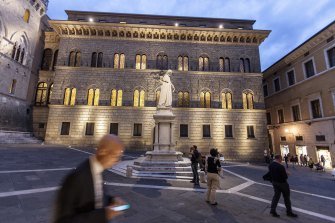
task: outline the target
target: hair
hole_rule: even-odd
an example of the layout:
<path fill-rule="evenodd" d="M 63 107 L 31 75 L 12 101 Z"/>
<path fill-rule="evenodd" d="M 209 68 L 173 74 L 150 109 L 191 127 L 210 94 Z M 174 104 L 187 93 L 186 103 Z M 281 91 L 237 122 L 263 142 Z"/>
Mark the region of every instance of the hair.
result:
<path fill-rule="evenodd" d="M 278 154 L 277 156 L 276 154 L 274 158 L 277 159 L 275 160 L 282 159 L 282 156 Z"/>
<path fill-rule="evenodd" d="M 210 150 L 210 155 L 214 157 L 215 157 L 219 154 L 218 153 L 217 149 L 213 148 Z"/>
<path fill-rule="evenodd" d="M 197 149 L 197 146 L 195 145 L 192 146 L 194 147 L 192 148 Z"/>

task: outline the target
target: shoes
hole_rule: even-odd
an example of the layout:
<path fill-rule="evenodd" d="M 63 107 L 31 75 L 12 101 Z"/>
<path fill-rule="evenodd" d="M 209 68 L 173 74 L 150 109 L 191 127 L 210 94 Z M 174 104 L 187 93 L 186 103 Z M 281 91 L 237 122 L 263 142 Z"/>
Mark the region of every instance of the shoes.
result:
<path fill-rule="evenodd" d="M 288 211 L 287 216 L 295 218 L 299 216 L 298 215 L 292 212 L 289 212 Z"/>
<path fill-rule="evenodd" d="M 273 211 L 273 213 L 271 210 L 270 214 L 274 217 L 280 217 L 279 213 L 278 215 L 277 212 Z"/>
<path fill-rule="evenodd" d="M 216 202 L 214 203 L 210 204 L 214 206 L 218 205 L 218 203 Z"/>

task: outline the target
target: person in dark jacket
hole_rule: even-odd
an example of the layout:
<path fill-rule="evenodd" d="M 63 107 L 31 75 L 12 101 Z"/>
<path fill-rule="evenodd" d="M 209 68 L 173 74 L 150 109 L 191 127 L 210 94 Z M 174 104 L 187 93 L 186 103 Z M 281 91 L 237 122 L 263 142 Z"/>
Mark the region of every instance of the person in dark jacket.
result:
<path fill-rule="evenodd" d="M 273 217 L 281 217 L 277 214 L 276 209 L 279 200 L 282 192 L 284 198 L 284 202 L 286 207 L 287 216 L 292 217 L 297 217 L 297 216 L 294 212 L 293 214 L 291 205 L 290 196 L 290 190 L 289 185 L 287 182 L 288 176 L 284 166 L 281 164 L 282 160 L 282 156 L 280 155 L 276 155 L 275 158 L 274 162 L 272 162 L 269 166 L 269 170 L 274 190 L 274 194 L 271 205 L 271 209 L 270 213 L 271 213 Z"/>
<path fill-rule="evenodd" d="M 191 158 L 191 164 L 193 176 L 193 180 L 190 182 L 194 183 L 194 185 L 198 186 L 199 184 L 199 180 L 198 167 L 198 163 L 200 155 L 197 149 L 197 146 L 194 145 L 194 146 L 190 148 Z"/>
<path fill-rule="evenodd" d="M 220 182 L 219 173 L 221 169 L 221 165 L 218 156 L 218 152 L 216 149 L 212 148 L 210 151 L 210 155 L 207 159 L 206 162 L 207 182 L 207 187 L 208 185 L 205 201 L 213 205 L 217 205 L 216 198 L 216 190 L 220 188 Z"/>
<path fill-rule="evenodd" d="M 73 172 L 66 176 L 61 188 L 57 196 L 56 207 L 54 219 L 53 223 L 107 223 L 108 221 L 121 214 L 122 212 L 110 210 L 113 207 L 124 203 L 105 195 L 103 189 L 103 185 L 102 172 L 117 163 L 123 151 L 123 145 L 118 137 L 114 135 L 106 135 L 101 139 L 97 148 L 96 154 L 87 159 L 74 170 Z"/>

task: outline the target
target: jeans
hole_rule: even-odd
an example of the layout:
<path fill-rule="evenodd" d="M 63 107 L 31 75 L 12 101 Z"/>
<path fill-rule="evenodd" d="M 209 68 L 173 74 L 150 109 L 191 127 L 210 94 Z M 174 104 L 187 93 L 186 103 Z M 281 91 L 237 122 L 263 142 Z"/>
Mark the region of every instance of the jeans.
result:
<path fill-rule="evenodd" d="M 280 198 L 282 192 L 284 200 L 284 201 L 286 208 L 287 213 L 291 213 L 292 211 L 291 203 L 290 198 L 290 190 L 289 185 L 287 182 L 285 183 L 272 182 L 274 190 L 274 194 L 271 205 L 271 212 L 276 212 L 276 208 Z"/>
<path fill-rule="evenodd" d="M 193 175 L 193 181 L 195 184 L 199 184 L 199 180 L 198 169 L 198 163 L 193 163 L 191 164 Z"/>

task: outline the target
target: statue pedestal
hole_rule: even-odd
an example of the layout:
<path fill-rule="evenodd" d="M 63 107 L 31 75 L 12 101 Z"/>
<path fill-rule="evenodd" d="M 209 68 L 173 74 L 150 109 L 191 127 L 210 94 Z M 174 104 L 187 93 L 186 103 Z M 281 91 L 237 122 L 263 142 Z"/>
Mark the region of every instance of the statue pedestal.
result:
<path fill-rule="evenodd" d="M 157 113 L 153 116 L 155 121 L 155 137 L 154 150 L 146 152 L 146 156 L 135 160 L 134 165 L 131 166 L 133 170 L 133 174 L 139 176 L 151 177 L 172 178 L 182 178 L 191 179 L 192 173 L 190 166 L 191 164 L 189 160 L 182 157 L 183 153 L 175 151 L 175 147 L 173 134 L 174 122 L 175 117 L 173 113 L 171 108 L 157 108 Z"/>

